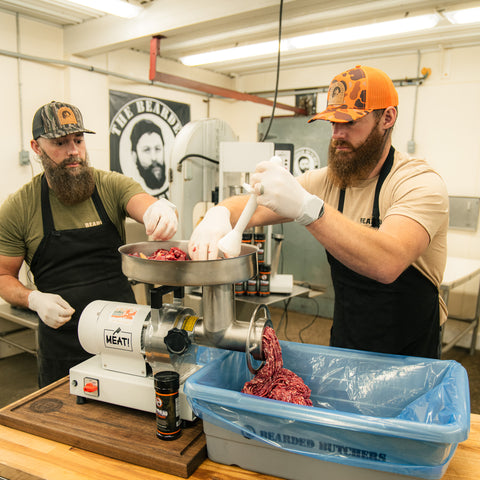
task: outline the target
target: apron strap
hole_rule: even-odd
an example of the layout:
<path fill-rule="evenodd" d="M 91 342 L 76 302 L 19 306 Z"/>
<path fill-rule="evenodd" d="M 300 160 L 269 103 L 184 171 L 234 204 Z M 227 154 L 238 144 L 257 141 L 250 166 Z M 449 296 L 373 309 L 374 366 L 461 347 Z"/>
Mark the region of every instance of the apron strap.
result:
<path fill-rule="evenodd" d="M 340 191 L 340 195 L 338 205 L 338 211 L 341 213 L 343 213 L 344 204 L 345 200 L 345 188 L 342 188 Z"/>
<path fill-rule="evenodd" d="M 50 205 L 49 198 L 49 189 L 45 174 L 43 173 L 41 183 L 41 206 L 42 214 L 43 228 L 44 236 L 50 233 L 54 232 L 54 228 L 53 217 Z"/>
<path fill-rule="evenodd" d="M 105 208 L 100 198 L 96 185 L 95 185 L 93 193 L 91 198 L 95 206 L 101 220 L 103 224 L 105 224 L 111 222 L 110 218 L 109 218 Z"/>
<path fill-rule="evenodd" d="M 49 189 L 45 174 L 43 173 L 41 183 L 41 203 L 43 227 L 44 236 L 55 231 L 52 212 L 49 197 Z M 109 223 L 111 221 L 100 198 L 96 185 L 95 186 L 91 198 L 98 214 L 103 224 Z"/>
<path fill-rule="evenodd" d="M 379 197 L 380 191 L 383 184 L 386 178 L 390 172 L 393 165 L 394 157 L 395 150 L 393 146 L 392 146 L 386 159 L 381 169 L 377 182 L 375 191 L 373 207 L 372 212 L 372 222 L 371 226 L 374 228 L 379 228 L 380 224 Z M 338 207 L 338 211 L 343 214 L 343 210 L 345 201 L 345 189 L 341 189 L 339 198 Z"/>
<path fill-rule="evenodd" d="M 376 186 L 372 214 L 372 228 L 379 228 L 380 224 L 379 198 L 380 191 L 383 184 L 386 178 L 390 172 L 393 165 L 394 155 L 395 150 L 394 147 L 391 147 L 387 158 L 382 166 Z"/>

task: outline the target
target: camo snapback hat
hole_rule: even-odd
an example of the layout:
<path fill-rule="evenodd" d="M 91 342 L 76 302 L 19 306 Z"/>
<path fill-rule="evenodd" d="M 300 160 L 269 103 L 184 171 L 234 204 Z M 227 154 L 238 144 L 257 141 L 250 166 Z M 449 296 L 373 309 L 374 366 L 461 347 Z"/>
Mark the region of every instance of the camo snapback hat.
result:
<path fill-rule="evenodd" d="M 85 128 L 83 122 L 82 114 L 78 108 L 70 104 L 53 101 L 38 109 L 34 116 L 32 124 L 32 133 L 35 140 L 39 137 L 52 139 L 62 137 L 74 133 L 91 133 L 96 133 Z"/>
<path fill-rule="evenodd" d="M 345 123 L 354 121 L 366 115 L 372 111 L 398 105 L 398 95 L 391 79 L 380 69 L 358 65 L 336 76 L 330 84 L 327 97 L 327 108 L 311 118 L 309 122 L 316 120 L 324 120 L 332 122 Z"/>

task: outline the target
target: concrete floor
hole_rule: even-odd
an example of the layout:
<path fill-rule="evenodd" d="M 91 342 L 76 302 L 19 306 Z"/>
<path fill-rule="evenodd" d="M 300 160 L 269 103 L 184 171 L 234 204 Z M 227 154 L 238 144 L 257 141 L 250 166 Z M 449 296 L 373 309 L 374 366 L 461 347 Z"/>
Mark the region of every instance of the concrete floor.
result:
<path fill-rule="evenodd" d="M 0 407 L 7 405 L 37 390 L 37 376 L 36 359 L 32 354 L 22 353 L 9 357 L 0 359 Z M 286 315 L 283 309 L 275 308 L 270 308 L 273 323 L 279 339 L 300 342 L 323 345 L 328 345 L 331 320 L 323 318 L 314 318 L 313 316 L 289 311 Z M 455 360 L 462 364 L 467 371 L 469 379 L 472 413 L 480 414 L 480 350 L 472 357 L 465 348 L 455 347 L 444 355 L 443 359 Z"/>
<path fill-rule="evenodd" d="M 36 357 L 29 353 L 22 353 L 1 359 L 0 360 L 0 408 L 22 398 L 38 389 Z"/>

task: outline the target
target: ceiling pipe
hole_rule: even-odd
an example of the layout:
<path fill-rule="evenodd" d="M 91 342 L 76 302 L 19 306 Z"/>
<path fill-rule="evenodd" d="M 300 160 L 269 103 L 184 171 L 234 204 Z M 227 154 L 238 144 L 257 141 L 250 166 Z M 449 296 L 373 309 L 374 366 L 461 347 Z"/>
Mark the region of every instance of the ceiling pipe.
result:
<path fill-rule="evenodd" d="M 43 64 L 56 65 L 84 70 L 92 73 L 96 73 L 117 78 L 138 84 L 152 85 L 172 90 L 180 91 L 197 95 L 205 95 L 197 91 L 173 85 L 163 84 L 159 82 L 153 82 L 143 78 L 134 77 L 127 75 L 96 67 L 92 65 L 88 65 L 70 61 L 41 57 L 10 51 L 0 49 L 0 55 L 24 60 Z"/>
<path fill-rule="evenodd" d="M 421 71 L 422 76 L 413 77 L 409 78 L 407 77 L 400 79 L 392 79 L 393 84 L 398 87 L 409 86 L 417 86 L 422 85 L 425 80 L 431 75 L 431 68 L 423 68 Z M 318 86 L 318 87 L 278 90 L 278 96 L 288 96 L 305 95 L 319 93 L 328 93 L 329 85 Z M 261 97 L 269 97 L 273 96 L 274 92 L 268 91 L 251 92 L 251 94 Z"/>
<path fill-rule="evenodd" d="M 210 95 L 244 101 L 248 101 L 265 105 L 274 106 L 274 101 L 254 95 L 216 86 L 161 72 L 156 71 L 156 60 L 159 52 L 161 36 L 155 36 L 151 38 L 150 47 L 150 61 L 149 80 L 169 84 L 171 84 L 185 88 L 199 91 Z M 307 111 L 303 108 L 277 103 L 276 108 L 291 111 L 298 115 L 306 115 Z"/>

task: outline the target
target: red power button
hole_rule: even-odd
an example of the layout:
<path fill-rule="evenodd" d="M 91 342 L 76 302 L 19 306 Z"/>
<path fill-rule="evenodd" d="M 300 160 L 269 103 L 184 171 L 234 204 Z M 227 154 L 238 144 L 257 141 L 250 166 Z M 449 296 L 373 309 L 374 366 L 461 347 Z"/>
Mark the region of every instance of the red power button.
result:
<path fill-rule="evenodd" d="M 83 389 L 85 393 L 87 393 L 91 395 L 98 396 L 99 394 L 98 390 L 99 390 L 98 380 L 90 378 L 85 378 L 84 380 L 84 384 Z"/>

